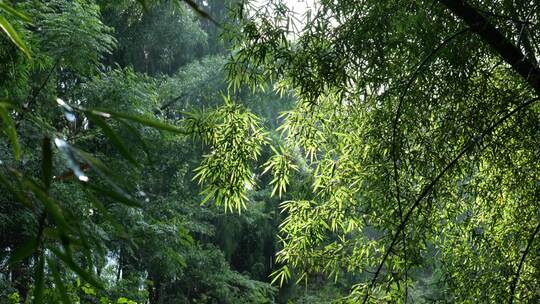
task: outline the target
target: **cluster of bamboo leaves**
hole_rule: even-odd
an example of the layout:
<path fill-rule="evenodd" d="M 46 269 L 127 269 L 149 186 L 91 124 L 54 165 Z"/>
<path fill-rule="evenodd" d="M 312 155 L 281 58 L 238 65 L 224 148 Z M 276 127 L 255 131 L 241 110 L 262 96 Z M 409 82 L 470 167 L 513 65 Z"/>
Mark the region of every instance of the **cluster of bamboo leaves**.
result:
<path fill-rule="evenodd" d="M 292 92 L 298 99 L 296 106 L 281 117 L 284 148 L 276 149 L 263 170 L 272 174 L 272 194 L 284 199 L 280 206 L 286 218 L 280 226 L 281 249 L 276 258 L 283 266 L 274 273 L 274 282 L 285 283 L 287 279 L 306 280 L 321 273 L 337 279 L 345 274 L 355 274 L 358 282 L 352 287 L 347 302 L 409 302 L 421 273 L 429 273 L 431 264 L 441 270 L 436 301 L 451 302 L 514 300 L 531 303 L 538 300 L 538 232 L 539 198 L 538 165 L 539 111 L 533 91 L 510 67 L 440 4 L 415 1 L 405 4 L 392 1 L 323 1 L 302 16 L 289 11 L 283 1 L 273 0 L 255 13 L 243 2 L 231 10 L 236 26 L 225 26 L 225 37 L 234 49 L 228 64 L 230 90 L 236 91 L 245 86 L 267 89 L 268 80 L 275 80 L 278 93 Z M 79 180 L 82 190 L 95 209 L 107 214 L 100 197 L 133 207 L 141 205 L 132 195 L 131 185 L 91 153 L 70 144 L 68 139 L 37 119 L 30 120 L 41 130 L 41 179 L 31 179 L 20 166 L 3 166 L 0 176 L 1 185 L 23 206 L 42 219 L 35 237 L 12 255 L 12 263 L 38 251 L 34 300 L 40 304 L 44 269 L 50 269 L 64 303 L 70 303 L 59 273 L 66 267 L 95 287 L 102 285 L 93 273 L 91 249 L 99 246 L 89 228 L 78 222 L 50 190 L 52 182 L 74 176 Z M 111 125 L 121 125 L 138 137 L 137 127 L 142 126 L 200 138 L 209 148 L 195 176 L 203 187 L 204 201 L 212 201 L 230 211 L 240 211 L 247 206 L 249 191 L 257 186 L 254 165 L 268 139 L 256 115 L 225 97 L 225 104 L 212 111 L 187 113 L 182 125 L 169 124 L 144 115 L 84 107 L 54 98 L 68 122 L 77 116 L 98 127 L 114 147 L 133 167 L 141 164 Z M 538 58 L 539 52 L 532 43 L 538 38 L 540 16 L 535 2 L 469 1 L 531 58 Z M 14 160 L 20 159 L 23 150 L 14 118 L 22 118 L 35 97 L 22 107 L 5 100 L 0 105 L 3 130 L 12 147 Z M 90 65 L 113 46 L 114 39 L 89 39 L 87 44 L 46 45 L 59 61 L 71 62 L 69 48 L 89 49 Z M 1 2 L 0 26 L 13 43 L 30 59 L 31 51 L 14 27 L 15 22 L 30 22 L 24 14 Z M 298 170 L 310 175 L 310 191 L 286 193 L 292 174 Z M 44 41 L 70 40 L 47 30 L 47 22 L 57 22 L 67 28 L 72 20 L 52 14 L 40 23 Z M 87 30 L 91 38 L 111 30 L 95 21 Z M 68 172 L 58 172 L 53 160 L 56 153 L 63 157 Z M 75 262 L 74 251 L 83 256 L 84 266 Z M 82 14 L 86 8 L 74 6 L 71 15 Z M 43 66 L 56 66 L 55 61 L 43 60 Z M 83 74 L 88 66 L 73 66 Z M 203 15 L 194 3 L 185 1 Z"/>
<path fill-rule="evenodd" d="M 286 218 L 279 228 L 283 247 L 277 256 L 283 267 L 274 273 L 274 281 L 282 284 L 289 279 L 304 280 L 322 273 L 332 276 L 358 274 L 358 283 L 352 287 L 349 300 L 353 302 L 410 302 L 422 273 L 433 273 L 432 265 L 440 270 L 435 301 L 452 302 L 514 300 L 533 303 L 538 300 L 538 232 L 538 171 L 538 127 L 539 108 L 532 88 L 502 59 L 446 8 L 445 1 L 400 3 L 393 1 L 319 1 L 309 10 L 301 13 L 288 10 L 285 1 L 267 1 L 255 11 L 249 9 L 250 4 L 241 5 L 232 13 L 241 25 L 241 30 L 229 32 L 228 40 L 236 47 L 228 65 L 231 86 L 238 87 L 245 83 L 254 88 L 267 86 L 267 79 L 276 80 L 275 90 L 282 93 L 292 91 L 298 99 L 296 107 L 284 114 L 281 129 L 289 150 L 280 154 L 301 152 L 305 157 L 293 164 L 312 176 L 312 191 L 285 200 L 281 206 Z M 535 62 L 540 50 L 529 43 L 538 38 L 538 5 L 526 1 L 511 3 L 504 1 L 466 1 Z M 281 178 L 276 188 L 282 190 L 288 179 Z M 276 156 L 271 166 L 276 169 L 282 158 Z"/>
<path fill-rule="evenodd" d="M 4 2 L 0 2 L 0 26 L 6 36 L 26 57 L 30 65 L 42 70 L 51 69 L 46 74 L 41 87 L 22 104 L 9 100 L 1 100 L 0 105 L 0 114 L 3 135 L 8 139 L 13 153 L 0 162 L 0 183 L 6 195 L 10 196 L 25 209 L 34 214 L 39 221 L 34 235 L 11 254 L 8 263 L 13 265 L 31 256 L 37 257 L 32 290 L 32 303 L 44 303 L 45 274 L 51 272 L 57 294 L 63 303 L 72 303 L 69 293 L 72 286 L 64 280 L 64 273 L 68 271 L 78 276 L 78 285 L 86 294 L 95 295 L 94 288 L 103 290 L 104 284 L 94 272 L 95 250 L 103 252 L 102 241 L 90 225 L 77 220 L 78 210 L 70 210 L 67 203 L 52 185 L 76 179 L 85 200 L 121 232 L 122 229 L 103 202 L 107 200 L 133 208 L 140 208 L 142 204 L 132 184 L 123 175 L 113 171 L 110 166 L 93 153 L 72 144 L 69 137 L 32 112 L 31 108 L 40 106 L 40 91 L 48 85 L 49 78 L 60 65 L 69 67 L 72 72 L 87 75 L 99 64 L 102 54 L 111 52 L 117 42 L 110 34 L 112 29 L 101 23 L 97 5 L 82 1 L 68 3 L 64 1 L 52 1 L 46 4 L 34 3 L 22 8 L 40 19 L 32 19 L 17 9 Z M 215 121 L 209 134 L 189 128 L 189 119 L 186 120 L 186 128 L 139 113 L 112 111 L 104 108 L 82 107 L 80 101 L 73 105 L 58 97 L 47 96 L 44 102 L 56 104 L 59 113 L 70 125 L 79 122 L 97 127 L 121 156 L 135 168 L 143 167 L 143 161 L 133 153 L 133 145 L 118 133 L 119 127 L 138 139 L 137 143 L 144 151 L 148 150 L 139 130 L 145 127 L 167 132 L 180 136 L 196 134 L 209 142 L 215 150 L 203 162 L 199 171 L 201 182 L 212 181 L 205 191 L 211 194 L 218 204 L 223 204 L 227 210 L 240 209 L 245 206 L 246 192 L 252 183 L 251 163 L 260 155 L 261 146 L 265 141 L 265 134 L 259 126 L 257 117 L 226 99 L 226 105 L 213 112 Z M 32 172 L 25 172 L 25 167 L 19 163 L 25 156 L 27 139 L 18 134 L 19 122 L 25 119 L 39 133 L 35 136 L 41 140 L 40 179 L 32 178 Z M 36 28 L 35 34 L 42 43 L 38 46 L 28 46 L 22 34 L 28 34 L 24 26 Z M 49 58 L 32 56 L 32 48 L 37 48 L 49 54 Z M 234 159 L 228 152 L 230 147 L 241 147 Z M 185 1 L 198 12 L 205 15 L 192 1 Z M 223 170 L 214 170 L 215 164 L 228 166 Z M 130 299 L 120 298 L 117 303 L 132 303 Z M 231 175 L 219 175 L 229 173 L 232 168 L 240 169 Z M 207 167 L 212 167 L 212 174 L 204 173 Z M 252 143 L 247 148 L 240 143 Z M 79 84 L 66 83 L 75 87 Z M 20 28 L 15 30 L 14 23 Z M 80 280 L 86 282 L 80 286 Z"/>

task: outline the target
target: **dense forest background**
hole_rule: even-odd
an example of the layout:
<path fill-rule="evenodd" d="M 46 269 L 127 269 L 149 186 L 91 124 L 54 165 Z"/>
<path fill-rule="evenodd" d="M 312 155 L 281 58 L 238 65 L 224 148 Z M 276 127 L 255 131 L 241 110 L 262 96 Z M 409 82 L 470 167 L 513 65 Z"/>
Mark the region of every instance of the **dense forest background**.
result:
<path fill-rule="evenodd" d="M 540 299 L 540 161 L 540 76 L 539 59 L 540 7 L 536 1 L 515 0 L 433 1 L 308 1 L 299 13 L 289 1 L 185 0 L 140 1 L 118 0 L 0 1 L 0 120 L 0 304 L 39 303 L 390 303 L 537 303 Z"/>
<path fill-rule="evenodd" d="M 59 285 L 66 291 L 68 303 L 130 303 L 266 303 L 278 301 L 278 289 L 268 284 L 276 250 L 276 230 L 280 218 L 276 201 L 263 195 L 269 189 L 261 188 L 250 194 L 253 201 L 250 208 L 241 214 L 226 214 L 223 208 L 208 204 L 201 206 L 202 197 L 193 173 L 206 149 L 202 141 L 121 120 L 104 124 L 104 117 L 79 115 L 72 107 L 103 108 L 113 111 L 137 114 L 173 122 L 181 119 L 185 112 L 210 110 L 222 104 L 227 87 L 223 68 L 228 52 L 218 38 L 220 28 L 196 15 L 187 5 L 166 1 L 145 7 L 136 1 L 24 1 L 15 6 L 32 20 L 31 26 L 15 23 L 21 37 L 31 50 L 32 59 L 28 60 L 5 35 L 1 37 L 2 96 L 19 106 L 15 121 L 21 148 L 20 160 L 10 159 L 11 149 L 9 141 L 2 141 L 2 165 L 26 172 L 28 178 L 41 178 L 44 141 L 53 143 L 58 150 L 52 156 L 53 170 L 49 191 L 61 205 L 68 225 L 77 225 L 78 238 L 62 236 L 41 207 L 31 208 L 14 202 L 4 189 L 0 205 L 0 303 L 29 303 L 36 282 L 34 275 L 43 255 L 49 260 L 43 274 L 43 303 L 62 302 Z M 75 247 L 72 258 L 101 279 L 103 290 L 89 284 L 89 280 L 78 276 L 68 267 L 60 267 L 61 260 L 45 247 L 24 253 L 20 260 L 10 264 L 13 251 L 32 243 L 38 231 L 42 235 L 39 242 L 54 244 L 68 242 Z M 236 95 L 235 99 L 263 117 L 262 124 L 269 129 L 275 128 L 277 114 L 292 102 L 271 93 Z M 59 139 L 98 158 L 104 172 L 93 171 L 93 165 L 62 144 Z M 224 21 L 228 2 L 215 1 L 203 8 L 215 18 Z M 141 203 L 139 207 L 116 202 L 113 195 L 123 195 L 119 183 Z M 89 187 L 80 184 L 82 176 L 110 193 L 89 199 Z M 98 181 L 101 173 L 114 175 L 114 182 Z M 124 151 L 115 146 L 116 140 L 129 151 L 130 158 L 126 160 Z M 91 249 L 84 251 L 77 242 L 89 242 Z M 11 177 L 6 177 L 5 183 L 15 182 Z"/>

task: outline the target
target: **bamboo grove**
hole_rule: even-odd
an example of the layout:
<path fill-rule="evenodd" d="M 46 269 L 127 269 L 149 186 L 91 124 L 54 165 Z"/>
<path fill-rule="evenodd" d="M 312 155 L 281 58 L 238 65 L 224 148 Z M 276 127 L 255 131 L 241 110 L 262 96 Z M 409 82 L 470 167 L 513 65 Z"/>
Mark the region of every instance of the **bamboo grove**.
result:
<path fill-rule="evenodd" d="M 298 3 L 282 0 L 164 1 L 31 0 L 0 2 L 1 53 L 0 115 L 3 135 L 0 144 L 0 233 L 0 303 L 537 303 L 540 299 L 540 65 L 540 2 L 525 0 L 321 0 Z"/>

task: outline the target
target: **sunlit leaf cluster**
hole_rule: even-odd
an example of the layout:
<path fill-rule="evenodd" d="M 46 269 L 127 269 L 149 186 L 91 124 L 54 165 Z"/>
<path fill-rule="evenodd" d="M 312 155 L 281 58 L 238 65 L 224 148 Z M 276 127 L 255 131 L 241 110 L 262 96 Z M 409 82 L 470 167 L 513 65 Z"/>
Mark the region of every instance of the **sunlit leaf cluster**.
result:
<path fill-rule="evenodd" d="M 280 227 L 283 248 L 277 255 L 283 267 L 274 273 L 274 281 L 282 284 L 288 279 L 308 279 L 321 273 L 358 275 L 350 293 L 352 302 L 389 302 L 425 301 L 415 290 L 423 279 L 432 278 L 440 292 L 432 300 L 444 302 L 492 302 L 504 299 L 533 303 L 538 297 L 537 288 L 538 222 L 538 169 L 532 155 L 537 155 L 538 111 L 537 84 L 521 72 L 507 56 L 510 48 L 532 62 L 530 69 L 536 71 L 539 50 L 531 44 L 539 34 L 537 5 L 526 1 L 465 1 L 463 7 L 450 1 L 400 3 L 393 1 L 320 1 L 301 13 L 290 10 L 284 1 L 265 1 L 257 10 L 241 4 L 232 14 L 240 24 L 228 37 L 234 52 L 227 67 L 233 88 L 265 86 L 268 79 L 276 80 L 275 90 L 282 94 L 292 92 L 298 100 L 296 106 L 283 114 L 280 130 L 292 153 L 300 153 L 305 159 L 296 163 L 312 180 L 311 191 L 293 192 L 281 205 L 286 218 Z M 481 14 L 486 25 L 495 27 L 489 34 L 475 27 L 467 17 L 470 12 Z M 490 35 L 497 31 L 502 35 L 495 40 Z M 504 47 L 496 44 L 502 39 L 508 39 Z"/>
<path fill-rule="evenodd" d="M 226 210 L 231 211 L 235 210 L 239 212 L 246 207 L 247 197 L 247 191 L 254 188 L 253 164 L 261 154 L 262 147 L 266 141 L 266 135 L 259 125 L 258 118 L 253 114 L 243 109 L 240 105 L 236 104 L 229 98 L 225 98 L 225 104 L 219 108 L 212 114 L 216 116 L 215 122 L 210 132 L 205 132 L 204 128 L 199 130 L 203 131 L 203 135 L 210 136 L 206 140 L 210 146 L 210 152 L 204 156 L 195 176 L 204 187 L 203 193 L 205 197 L 203 203 L 213 198 L 216 204 L 223 205 Z M 205 122 L 201 122 L 193 125 L 200 125 Z"/>

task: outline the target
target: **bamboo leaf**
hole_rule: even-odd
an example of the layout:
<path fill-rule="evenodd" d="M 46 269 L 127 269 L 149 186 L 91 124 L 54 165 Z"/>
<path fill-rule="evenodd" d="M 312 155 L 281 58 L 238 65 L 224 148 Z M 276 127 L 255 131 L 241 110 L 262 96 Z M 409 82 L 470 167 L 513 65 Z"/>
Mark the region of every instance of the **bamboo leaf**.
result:
<path fill-rule="evenodd" d="M 23 195 L 21 190 L 19 191 L 13 187 L 13 186 L 8 180 L 1 172 L 0 174 L 0 184 L 4 185 L 4 186 L 9 192 L 13 194 L 18 201 L 25 206 L 29 208 L 33 207 L 32 206 L 32 205 L 28 198 Z"/>
<path fill-rule="evenodd" d="M 57 202 L 46 193 L 41 187 L 31 180 L 23 177 L 23 183 L 35 196 L 44 206 L 55 221 L 58 226 L 64 231 L 70 230 L 66 220 L 63 214 L 62 209 Z"/>
<path fill-rule="evenodd" d="M 150 152 L 150 150 L 146 142 L 137 129 L 133 126 L 127 122 L 122 119 L 117 119 L 117 121 L 121 123 L 137 140 L 141 146 L 147 157 L 148 161 L 151 166 L 153 163 L 152 156 Z"/>
<path fill-rule="evenodd" d="M 58 149 L 63 155 L 67 162 L 68 167 L 70 168 L 73 173 L 80 181 L 86 182 L 90 179 L 84 173 L 75 157 L 73 153 L 74 149 L 65 140 L 58 138 L 54 139 L 55 144 Z"/>
<path fill-rule="evenodd" d="M 0 27 L 6 34 L 11 41 L 30 59 L 31 59 L 31 55 L 29 50 L 23 41 L 15 30 L 9 22 L 2 16 L 0 16 Z"/>
<path fill-rule="evenodd" d="M 25 22 L 31 22 L 31 19 L 27 16 L 21 12 L 17 10 L 11 6 L 4 3 L 5 2 L 0 1 L 0 9 L 3 10 L 10 15 L 15 17 Z"/>
<path fill-rule="evenodd" d="M 45 258 L 43 253 L 41 253 L 35 272 L 34 276 L 35 278 L 35 285 L 33 294 L 34 298 L 34 304 L 39 304 L 43 303 L 44 280 L 44 262 Z"/>
<path fill-rule="evenodd" d="M 64 304 L 71 304 L 71 302 L 69 299 L 66 287 L 62 281 L 59 273 L 57 267 L 52 267 L 52 271 L 53 279 L 56 288 L 55 288 L 63 303 Z M 53 264 L 51 260 L 49 258 L 49 265 Z"/>
<path fill-rule="evenodd" d="M 145 125 L 151 127 L 163 130 L 181 134 L 186 134 L 185 130 L 176 126 L 169 124 L 163 122 L 156 119 L 145 116 L 119 112 L 110 111 L 103 109 L 93 109 L 94 113 L 96 112 L 108 114 L 115 118 L 122 118 Z"/>
<path fill-rule="evenodd" d="M 124 238 L 128 238 L 130 237 L 125 230 L 123 226 L 119 224 L 117 220 L 115 220 L 111 214 L 106 208 L 103 204 L 94 194 L 90 189 L 86 189 L 85 193 L 95 209 L 100 212 L 103 217 L 115 228 L 119 236 Z"/>
<path fill-rule="evenodd" d="M 139 167 L 140 165 L 130 152 L 123 142 L 113 129 L 107 124 L 105 120 L 98 116 L 90 112 L 87 112 L 87 117 L 102 129 L 104 133 L 110 141 L 113 144 L 123 157 L 127 159 L 131 163 Z"/>
<path fill-rule="evenodd" d="M 110 167 L 105 164 L 91 154 L 72 146 L 69 148 L 75 153 L 87 164 L 94 170 L 111 186 L 117 191 L 121 192 L 123 191 L 119 184 L 125 187 L 129 187 L 129 183 L 116 173 L 112 171 Z"/>
<path fill-rule="evenodd" d="M 89 283 L 94 287 L 102 289 L 104 285 L 94 275 L 88 272 L 82 268 L 74 261 L 70 255 L 62 253 L 61 251 L 56 248 L 49 248 L 54 254 L 56 256 L 62 261 L 63 261 L 66 266 L 77 274 L 83 279 Z"/>
<path fill-rule="evenodd" d="M 106 196 L 114 200 L 115 201 L 130 207 L 142 207 L 142 204 L 139 202 L 126 195 L 110 190 L 100 187 L 94 184 L 90 184 L 89 187 L 98 193 Z"/>
<path fill-rule="evenodd" d="M 38 246 L 38 242 L 36 238 L 32 238 L 21 246 L 22 247 L 17 248 L 14 253 L 10 256 L 8 263 L 8 264 L 12 265 L 18 262 L 31 255 L 36 251 Z"/>
<path fill-rule="evenodd" d="M 147 9 L 148 11 L 148 4 L 146 0 L 137 0 L 137 2 L 144 8 L 142 9 L 146 11 Z"/>
<path fill-rule="evenodd" d="M 4 129 L 11 143 L 12 147 L 16 160 L 19 160 L 21 155 L 21 151 L 17 135 L 16 133 L 15 124 L 8 112 L 7 109 L 10 106 L 6 103 L 0 103 L 0 117 L 5 125 Z"/>

